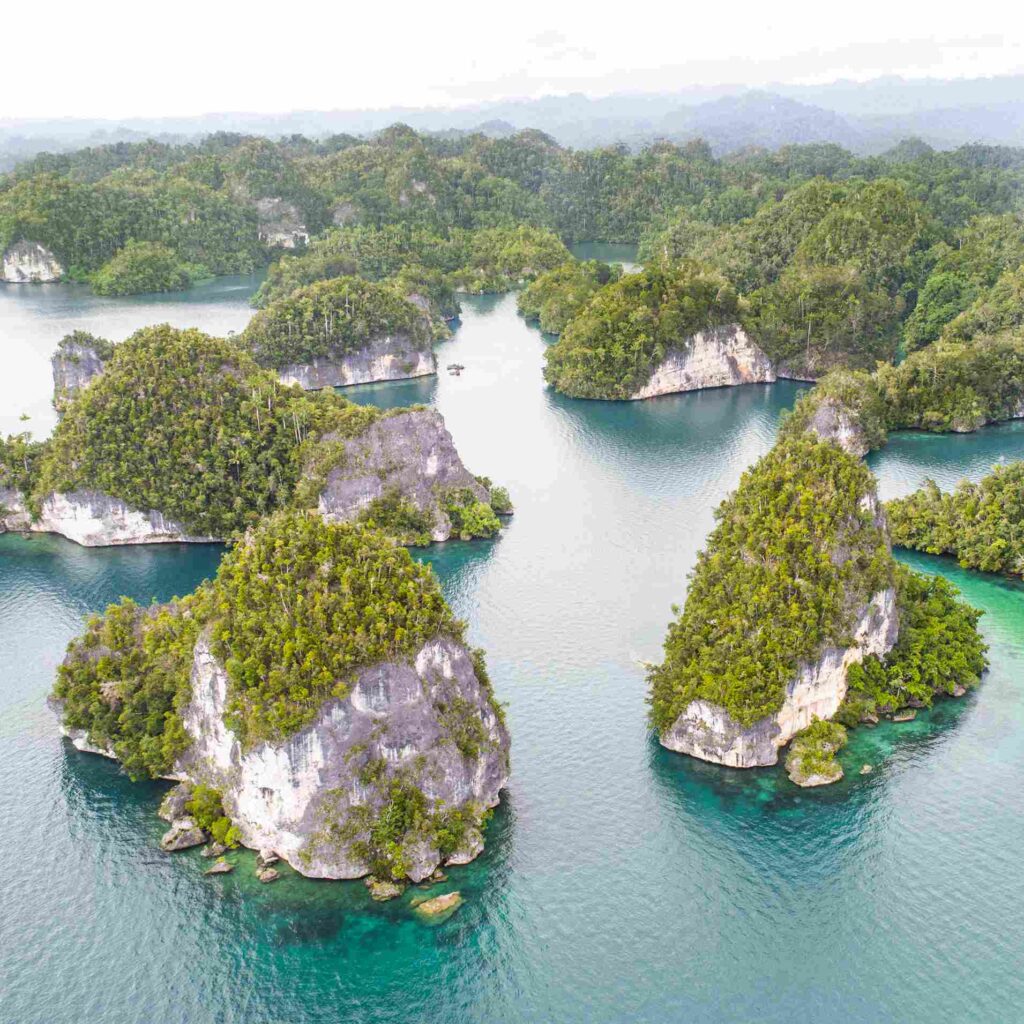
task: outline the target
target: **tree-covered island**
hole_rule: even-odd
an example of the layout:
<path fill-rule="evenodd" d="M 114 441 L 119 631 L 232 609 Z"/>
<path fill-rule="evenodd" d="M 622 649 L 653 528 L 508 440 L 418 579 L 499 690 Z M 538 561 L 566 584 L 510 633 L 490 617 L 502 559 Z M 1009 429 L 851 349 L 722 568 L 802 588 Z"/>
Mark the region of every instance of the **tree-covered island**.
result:
<path fill-rule="evenodd" d="M 24 438 L 10 438 L 0 449 L 0 483 L 6 528 L 56 532 L 90 545 L 224 539 L 282 508 L 315 509 L 330 520 L 368 520 L 413 544 L 451 537 L 493 536 L 501 524 L 494 513 L 511 511 L 507 494 L 467 472 L 438 413 L 425 409 L 379 410 L 354 404 L 331 391 L 312 394 L 282 384 L 233 341 L 164 325 L 143 329 L 119 345 L 104 349 L 97 373 L 70 395 L 60 390 L 62 417 L 50 440 L 35 445 Z M 57 355 L 95 351 L 95 341 L 73 336 Z"/>
<path fill-rule="evenodd" d="M 163 805 L 172 826 L 161 845 L 172 851 L 214 839 L 219 849 L 237 842 L 283 859 L 302 874 L 320 878 L 353 878 L 370 874 L 383 881 L 424 880 L 443 863 L 465 864 L 483 849 L 483 825 L 509 775 L 509 736 L 480 652 L 466 647 L 463 624 L 454 618 L 431 571 L 380 532 L 353 524 L 330 524 L 312 513 L 279 512 L 242 536 L 225 557 L 214 579 L 186 597 L 146 608 L 126 599 L 90 620 L 83 635 L 70 644 L 53 692 L 65 730 L 79 748 L 118 758 L 133 778 L 173 775 L 182 780 Z"/>
<path fill-rule="evenodd" d="M 691 576 L 685 605 L 669 628 L 663 662 L 649 670 L 651 720 L 665 747 L 738 768 L 776 763 L 780 748 L 807 730 L 795 761 L 797 775 L 840 777 L 822 763 L 840 746 L 837 733 L 814 723 L 832 720 L 845 727 L 906 706 L 929 705 L 937 695 L 959 695 L 977 683 L 986 665 L 985 646 L 975 625 L 980 614 L 957 600 L 955 589 L 943 579 L 925 577 L 897 564 L 891 555 L 885 520 L 869 469 L 838 446 L 807 433 L 784 439 L 742 477 L 739 487 L 716 511 L 717 524 Z M 821 771 L 811 771 L 816 756 Z"/>

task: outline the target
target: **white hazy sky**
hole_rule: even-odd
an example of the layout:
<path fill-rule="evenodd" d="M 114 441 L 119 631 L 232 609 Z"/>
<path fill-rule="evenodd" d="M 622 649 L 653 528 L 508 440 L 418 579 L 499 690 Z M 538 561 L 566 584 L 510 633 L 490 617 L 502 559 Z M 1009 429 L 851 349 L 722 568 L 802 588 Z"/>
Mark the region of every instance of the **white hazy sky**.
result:
<path fill-rule="evenodd" d="M 0 19 L 4 39 L 0 118 L 75 116 L 114 117 L 187 115 L 215 111 L 379 108 L 394 105 L 461 105 L 482 100 L 581 91 L 594 95 L 625 91 L 665 91 L 692 85 L 827 81 L 842 77 L 864 79 L 884 74 L 954 77 L 1024 72 L 1024 4 L 1010 0 L 848 0 L 638 3 L 518 0 L 513 4 L 437 0 L 412 4 L 366 0 L 331 5 L 294 0 L 227 5 L 217 0 L 164 3 L 50 0 L 46 3 L 8 3 Z"/>

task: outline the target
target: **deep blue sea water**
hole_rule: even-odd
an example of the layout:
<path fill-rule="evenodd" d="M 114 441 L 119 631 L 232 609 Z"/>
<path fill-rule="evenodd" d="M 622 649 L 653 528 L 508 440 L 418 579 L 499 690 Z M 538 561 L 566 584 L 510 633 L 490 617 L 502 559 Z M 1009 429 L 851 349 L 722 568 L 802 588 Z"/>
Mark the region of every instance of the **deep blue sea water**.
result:
<path fill-rule="evenodd" d="M 907 561 L 951 577 L 985 614 L 992 669 L 975 695 L 919 715 L 914 723 L 858 730 L 841 757 L 848 776 L 826 790 L 799 791 L 778 768 L 743 772 L 700 763 L 660 749 L 646 728 L 642 660 L 658 658 L 663 633 L 719 503 L 748 465 L 772 445 L 778 414 L 800 393 L 793 383 L 719 390 L 628 404 L 573 401 L 546 391 L 540 374 L 545 340 L 516 317 L 514 296 L 467 298 L 457 335 L 439 347 L 439 361 L 465 364 L 463 375 L 350 390 L 359 401 L 432 403 L 441 410 L 469 468 L 509 487 L 518 511 L 500 540 L 437 546 L 425 552 L 475 644 L 483 645 L 513 736 L 513 778 L 477 863 L 450 872 L 467 903 L 442 925 L 423 925 L 403 900 L 374 905 L 361 884 L 312 882 L 292 875 L 270 887 L 255 882 L 249 853 L 232 876 L 204 879 L 199 856 L 158 852 L 160 783 L 132 784 L 109 761 L 76 752 L 60 739 L 44 700 L 64 646 L 86 616 L 125 592 L 143 601 L 185 592 L 217 568 L 218 547 L 86 551 L 58 538 L 0 537 L 0 1021 L 21 1024 L 420 1022 L 694 1022 L 1015 1022 L 1024 999 L 1024 872 L 1024 588 L 920 555 Z M 968 437 L 899 436 L 870 461 L 885 497 L 906 492 L 928 474 L 947 484 L 1024 453 L 1024 429 L 999 426 Z"/>

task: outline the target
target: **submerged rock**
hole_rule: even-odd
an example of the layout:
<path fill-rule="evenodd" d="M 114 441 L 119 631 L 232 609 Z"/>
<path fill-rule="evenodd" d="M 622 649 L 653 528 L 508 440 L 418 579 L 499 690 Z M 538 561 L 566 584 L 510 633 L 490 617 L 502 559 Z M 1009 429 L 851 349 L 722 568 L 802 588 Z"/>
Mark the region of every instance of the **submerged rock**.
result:
<path fill-rule="evenodd" d="M 776 374 L 766 354 L 747 334 L 739 324 L 728 324 L 699 331 L 687 340 L 680 348 L 670 351 L 660 365 L 656 367 L 646 385 L 629 396 L 637 400 L 666 394 L 750 383 L 775 382 Z"/>
<path fill-rule="evenodd" d="M 831 784 L 840 780 L 845 776 L 839 762 L 833 762 L 827 771 L 805 773 L 797 767 L 788 772 L 790 780 L 802 788 L 813 788 Z"/>
<path fill-rule="evenodd" d="M 64 268 L 51 251 L 38 242 L 26 240 L 21 240 L 11 245 L 4 253 L 2 259 L 2 280 L 6 283 L 48 283 L 60 280 L 64 273 Z"/>
<path fill-rule="evenodd" d="M 418 903 L 415 908 L 418 913 L 430 917 L 434 917 L 456 909 L 464 902 L 460 892 L 456 891 L 451 893 L 441 895 Z"/>
<path fill-rule="evenodd" d="M 366 887 L 369 889 L 371 897 L 374 901 L 383 902 L 398 898 L 404 893 L 406 886 L 402 883 L 386 879 L 380 879 L 374 876 L 368 876 L 365 880 Z"/>
<path fill-rule="evenodd" d="M 904 708 L 892 715 L 892 722 L 899 723 L 912 721 L 916 718 L 917 712 L 914 708 Z"/>

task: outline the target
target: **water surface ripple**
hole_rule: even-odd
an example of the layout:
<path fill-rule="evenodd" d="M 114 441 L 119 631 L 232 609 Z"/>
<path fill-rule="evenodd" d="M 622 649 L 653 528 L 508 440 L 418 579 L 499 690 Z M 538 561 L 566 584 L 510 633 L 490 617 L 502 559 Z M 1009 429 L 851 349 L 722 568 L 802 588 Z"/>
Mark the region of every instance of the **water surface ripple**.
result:
<path fill-rule="evenodd" d="M 468 466 L 508 486 L 518 508 L 511 527 L 495 542 L 438 546 L 425 553 L 475 643 L 485 647 L 498 695 L 509 703 L 514 775 L 479 862 L 450 874 L 468 901 L 448 922 L 432 928 L 412 918 L 405 900 L 375 906 L 359 883 L 319 883 L 290 877 L 268 888 L 255 883 L 250 859 L 229 877 L 204 879 L 199 857 L 158 852 L 160 783 L 130 784 L 109 761 L 77 753 L 60 740 L 44 700 L 64 646 L 86 615 L 125 592 L 143 601 L 183 592 L 216 570 L 217 548 L 87 551 L 57 539 L 0 537 L 0 804 L 4 809 L 0 882 L 0 1020 L 14 1024 L 259 1022 L 564 1022 L 568 1024 L 837 1021 L 851 1024 L 1015 1021 L 1024 998 L 1022 963 L 1024 724 L 1024 591 L 1014 584 L 963 572 L 947 560 L 912 557 L 909 562 L 951 577 L 985 613 L 993 667 L 979 693 L 920 716 L 913 724 L 858 731 L 842 757 L 848 777 L 827 791 L 801 792 L 778 769 L 738 773 L 662 751 L 646 730 L 642 660 L 657 658 L 664 629 L 713 520 L 714 507 L 773 440 L 778 415 L 800 392 L 794 383 L 726 389 L 635 404 L 572 402 L 542 387 L 543 338 L 516 318 L 514 296 L 466 300 L 462 325 L 438 356 L 467 366 L 462 376 L 352 392 L 361 401 L 427 401 L 441 409 Z M 885 494 L 903 493 L 929 474 L 948 482 L 1024 452 L 1024 431 L 1003 426 L 966 439 L 902 436 L 872 462 Z"/>

